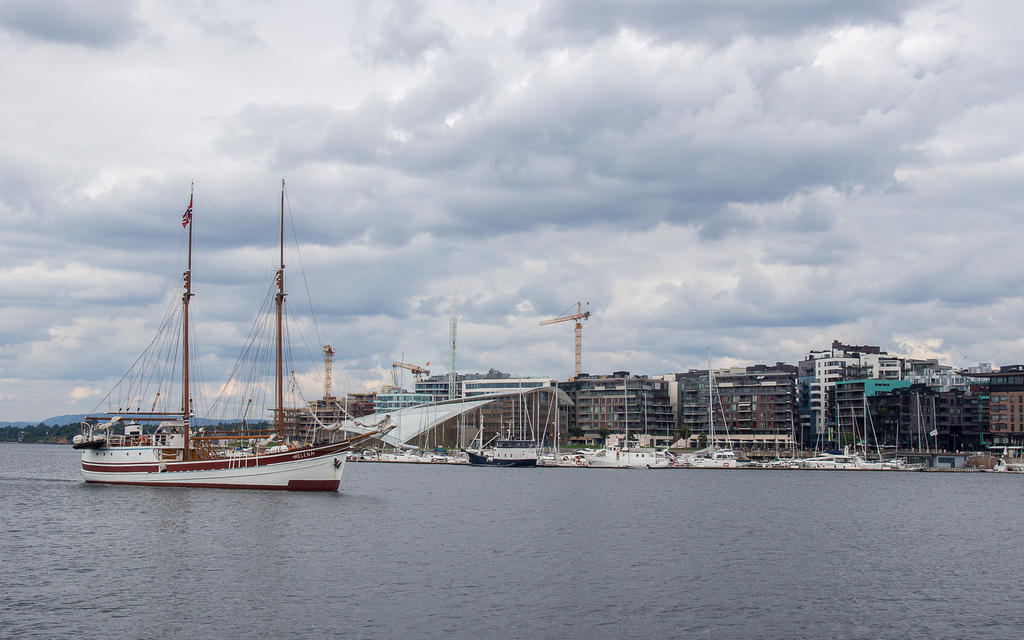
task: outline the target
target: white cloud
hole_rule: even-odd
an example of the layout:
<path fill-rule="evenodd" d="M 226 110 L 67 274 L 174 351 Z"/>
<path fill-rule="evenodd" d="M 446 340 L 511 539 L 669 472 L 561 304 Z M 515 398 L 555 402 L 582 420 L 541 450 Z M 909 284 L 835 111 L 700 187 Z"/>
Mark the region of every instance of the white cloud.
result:
<path fill-rule="evenodd" d="M 571 372 L 573 339 L 569 326 L 537 326 L 580 300 L 590 300 L 593 316 L 584 326 L 584 369 L 656 373 L 702 366 L 706 346 L 717 364 L 796 359 L 834 339 L 967 362 L 1020 363 L 1024 350 L 1013 321 L 1024 309 L 1024 274 L 1015 264 L 1022 227 L 1021 149 L 1024 59 L 1015 26 L 1024 16 L 1018 3 L 875 2 L 761 3 L 754 2 L 595 4 L 567 1 L 531 3 L 318 4 L 301 13 L 270 3 L 197 9 L 168 2 L 101 4 L 75 25 L 17 2 L 0 11 L 0 51 L 16 63 L 0 67 L 8 98 L 0 103 L 0 208 L 5 222 L 0 298 L 4 306 L 0 367 L 14 420 L 46 418 L 55 396 L 109 387 L 151 339 L 184 270 L 185 234 L 178 224 L 190 181 L 196 180 L 194 309 L 207 397 L 224 379 L 265 294 L 274 262 L 279 178 L 288 178 L 288 210 L 304 246 L 305 281 L 290 254 L 286 275 L 292 312 L 304 311 L 307 285 L 317 306 L 320 338 L 336 347 L 335 387 L 368 390 L 389 380 L 391 360 L 447 362 L 448 302 L 459 296 L 459 369 L 564 376 Z M 295 364 L 303 395 L 317 395 L 320 361 Z M 291 327 L 314 345 L 312 324 L 294 317 Z"/>
<path fill-rule="evenodd" d="M 77 401 L 100 395 L 104 392 L 101 388 L 93 388 L 86 386 L 75 386 L 70 392 L 69 396 L 72 401 Z"/>

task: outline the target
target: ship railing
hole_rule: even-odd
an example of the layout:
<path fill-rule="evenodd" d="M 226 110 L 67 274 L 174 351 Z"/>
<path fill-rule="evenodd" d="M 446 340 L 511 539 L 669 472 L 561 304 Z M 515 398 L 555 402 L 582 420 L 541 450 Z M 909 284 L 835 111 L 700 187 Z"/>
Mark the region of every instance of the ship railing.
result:
<path fill-rule="evenodd" d="M 135 434 L 127 435 L 109 434 L 107 437 L 107 445 L 113 447 L 130 447 L 149 446 L 151 443 L 151 436 L 144 434 Z"/>
<path fill-rule="evenodd" d="M 163 433 L 154 433 L 152 434 L 133 434 L 129 435 L 111 434 L 107 435 L 107 445 L 111 447 L 169 447 L 169 437 L 175 434 Z M 208 450 L 208 446 L 204 445 L 203 448 Z"/>

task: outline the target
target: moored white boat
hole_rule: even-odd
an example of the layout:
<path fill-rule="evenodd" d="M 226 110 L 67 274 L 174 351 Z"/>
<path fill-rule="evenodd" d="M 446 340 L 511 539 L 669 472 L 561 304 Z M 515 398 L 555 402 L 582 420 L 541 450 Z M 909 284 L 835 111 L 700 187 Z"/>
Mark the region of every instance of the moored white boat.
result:
<path fill-rule="evenodd" d="M 538 458 L 537 466 L 554 467 L 564 467 L 583 468 L 588 466 L 585 457 L 579 453 L 566 453 L 549 453 Z"/>
<path fill-rule="evenodd" d="M 800 460 L 800 469 L 831 470 L 875 470 L 874 466 L 867 463 L 861 456 L 854 454 L 832 454 L 827 453 L 807 458 Z M 876 469 L 881 469 L 880 465 Z"/>
<path fill-rule="evenodd" d="M 670 468 L 671 464 L 668 455 L 663 451 L 647 447 L 625 447 L 611 446 L 586 454 L 585 459 L 590 468 L 622 468 L 645 469 Z"/>
<path fill-rule="evenodd" d="M 716 448 L 703 451 L 703 453 L 684 456 L 680 458 L 680 466 L 691 468 L 739 468 L 742 464 L 731 449 L 721 448 Z"/>

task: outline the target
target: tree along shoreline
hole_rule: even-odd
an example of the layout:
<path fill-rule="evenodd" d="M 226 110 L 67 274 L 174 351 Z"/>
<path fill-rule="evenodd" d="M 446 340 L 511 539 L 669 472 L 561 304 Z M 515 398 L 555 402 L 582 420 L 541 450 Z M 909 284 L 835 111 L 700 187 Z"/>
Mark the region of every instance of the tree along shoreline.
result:
<path fill-rule="evenodd" d="M 81 423 L 77 422 L 61 425 L 49 426 L 41 422 L 35 425 L 22 427 L 10 426 L 0 427 L 0 442 L 42 444 L 70 444 L 73 437 L 81 432 Z M 269 423 L 263 421 L 247 424 L 248 429 L 262 430 L 268 427 Z M 240 426 L 236 425 L 222 425 L 227 428 Z"/>
<path fill-rule="evenodd" d="M 80 433 L 80 423 L 78 422 L 62 425 L 49 426 L 41 422 L 33 426 L 18 427 L 14 426 L 0 427 L 0 442 L 47 444 L 68 444 L 74 436 Z"/>

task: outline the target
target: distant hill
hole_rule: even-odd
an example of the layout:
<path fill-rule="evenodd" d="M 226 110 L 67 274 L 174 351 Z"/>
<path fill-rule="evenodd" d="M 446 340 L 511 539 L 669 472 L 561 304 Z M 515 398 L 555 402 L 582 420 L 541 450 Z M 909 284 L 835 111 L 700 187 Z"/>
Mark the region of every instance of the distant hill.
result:
<path fill-rule="evenodd" d="M 78 423 L 85 419 L 88 414 L 72 414 L 68 415 L 62 415 L 51 417 L 41 421 L 48 426 L 52 426 L 72 424 Z M 39 423 L 30 423 L 34 425 Z"/>
<path fill-rule="evenodd" d="M 71 424 L 77 424 L 84 420 L 88 414 L 67 414 L 47 418 L 40 421 L 18 421 L 12 422 L 4 421 L 0 421 L 0 427 L 8 427 L 23 428 L 29 426 L 35 426 L 41 423 L 47 426 L 59 426 Z M 193 417 L 190 423 L 195 426 L 207 426 L 228 423 L 238 422 L 238 420 L 216 420 L 199 417 Z"/>
<path fill-rule="evenodd" d="M 51 444 L 67 444 L 80 430 L 79 423 L 85 415 L 63 415 L 49 418 L 40 422 L 16 422 L 0 423 L 0 442 L 46 443 Z M 202 418 L 195 418 L 192 423 L 197 427 L 203 427 L 217 424 L 221 422 Z M 267 427 L 267 422 L 248 423 L 248 429 L 259 430 Z M 155 427 L 151 422 L 147 429 Z"/>
<path fill-rule="evenodd" d="M 72 414 L 70 415 L 62 415 L 53 417 L 38 421 L 0 421 L 0 427 L 12 427 L 21 428 L 29 426 L 35 426 L 41 423 L 47 426 L 58 426 L 70 424 L 76 424 L 84 420 L 87 414 Z"/>
<path fill-rule="evenodd" d="M 41 423 L 47 426 L 58 426 L 70 424 L 76 424 L 84 420 L 87 414 L 70 414 L 51 417 L 43 420 L 31 421 L 0 421 L 0 427 L 12 427 L 21 428 L 29 426 L 35 426 Z"/>

